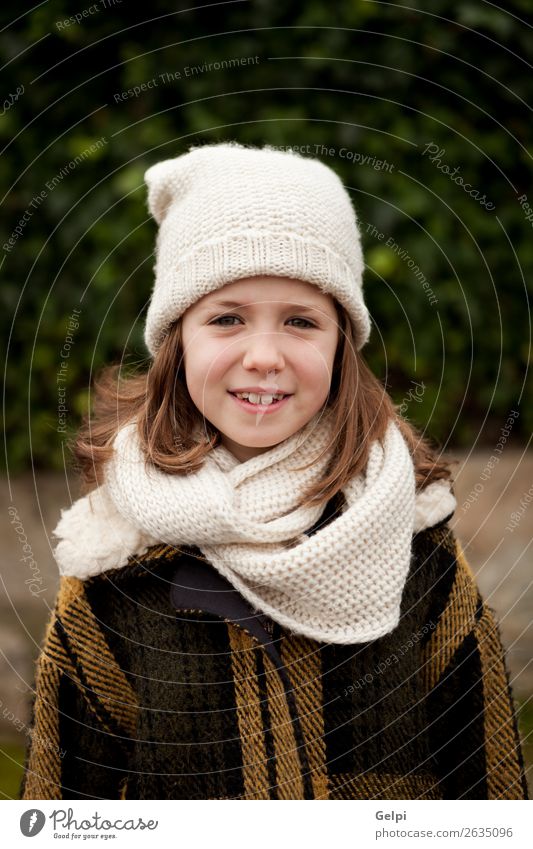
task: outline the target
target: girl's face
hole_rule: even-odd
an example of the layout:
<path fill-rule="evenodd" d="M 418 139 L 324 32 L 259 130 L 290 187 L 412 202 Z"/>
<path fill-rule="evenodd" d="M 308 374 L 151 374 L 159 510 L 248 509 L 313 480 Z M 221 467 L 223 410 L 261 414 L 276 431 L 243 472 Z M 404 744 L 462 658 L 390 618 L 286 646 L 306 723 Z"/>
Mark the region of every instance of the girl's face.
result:
<path fill-rule="evenodd" d="M 235 281 L 203 297 L 185 312 L 182 323 L 186 384 L 192 401 L 205 418 L 220 431 L 223 445 L 242 462 L 266 451 L 299 431 L 325 404 L 330 389 L 333 363 L 338 340 L 337 316 L 333 298 L 307 282 L 280 277 L 258 276 Z M 290 396 L 270 407 L 260 402 L 268 398 L 252 399 L 252 403 L 236 399 L 234 392 L 250 391 L 263 396 L 280 393 Z"/>

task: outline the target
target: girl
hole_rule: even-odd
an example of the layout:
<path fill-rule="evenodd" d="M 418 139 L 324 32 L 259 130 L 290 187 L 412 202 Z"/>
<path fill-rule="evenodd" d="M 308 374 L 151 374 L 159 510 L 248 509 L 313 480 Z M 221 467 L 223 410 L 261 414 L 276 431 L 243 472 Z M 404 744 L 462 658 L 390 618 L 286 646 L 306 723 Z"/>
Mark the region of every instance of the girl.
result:
<path fill-rule="evenodd" d="M 74 446 L 86 491 L 63 515 L 55 531 L 61 583 L 37 667 L 30 746 L 22 789 L 24 799 L 526 799 L 527 794 L 519 735 L 503 649 L 493 611 L 484 601 L 448 523 L 456 506 L 447 465 L 399 413 L 360 354 L 371 330 L 363 295 L 360 236 L 352 203 L 338 176 L 320 161 L 268 147 L 250 148 L 231 142 L 200 147 L 147 169 L 148 205 L 158 224 L 154 289 L 146 318 L 145 341 L 152 358 L 148 372 L 120 382 L 117 366 L 105 372 L 97 384 L 94 420 L 85 424 Z"/>

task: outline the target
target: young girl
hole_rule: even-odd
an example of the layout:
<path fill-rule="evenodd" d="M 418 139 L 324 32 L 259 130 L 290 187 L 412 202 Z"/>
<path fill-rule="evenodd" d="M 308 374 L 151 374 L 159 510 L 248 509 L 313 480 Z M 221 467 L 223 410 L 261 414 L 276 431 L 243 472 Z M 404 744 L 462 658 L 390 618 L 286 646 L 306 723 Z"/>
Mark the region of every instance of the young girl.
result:
<path fill-rule="evenodd" d="M 145 340 L 152 359 L 148 372 L 122 381 L 115 366 L 98 381 L 94 418 L 85 424 L 74 447 L 87 493 L 63 512 L 55 532 L 61 583 L 37 667 L 31 738 L 22 790 L 24 799 L 526 799 L 527 794 L 520 740 L 500 632 L 448 523 L 456 507 L 448 467 L 397 410 L 360 354 L 371 330 L 363 295 L 360 236 L 352 203 L 338 176 L 320 161 L 269 147 L 253 148 L 230 142 L 200 147 L 151 167 L 146 174 L 149 209 L 159 225 L 154 288 L 146 319 Z"/>

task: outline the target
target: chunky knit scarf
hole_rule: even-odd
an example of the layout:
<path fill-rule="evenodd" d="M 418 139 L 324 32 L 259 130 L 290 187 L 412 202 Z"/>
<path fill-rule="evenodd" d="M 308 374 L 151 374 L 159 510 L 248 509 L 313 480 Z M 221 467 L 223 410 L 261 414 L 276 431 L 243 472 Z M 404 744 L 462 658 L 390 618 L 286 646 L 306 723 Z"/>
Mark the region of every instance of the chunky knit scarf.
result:
<path fill-rule="evenodd" d="M 324 506 L 300 507 L 302 493 L 322 477 L 332 455 L 335 438 L 328 415 L 321 412 L 294 436 L 250 460 L 239 462 L 223 445 L 211 451 L 199 472 L 183 476 L 166 474 L 145 462 L 134 423 L 124 426 L 116 436 L 114 457 L 106 466 L 106 483 L 64 512 L 55 532 L 61 541 L 54 552 L 62 572 L 84 578 L 124 564 L 128 558 L 158 543 L 196 546 L 252 605 L 289 630 L 320 641 L 347 644 L 369 641 L 392 631 L 398 623 L 402 591 L 410 564 L 412 534 L 452 513 L 456 502 L 447 485 L 433 484 L 416 498 L 413 461 L 397 425 L 391 421 L 382 446 L 377 440 L 371 446 L 366 472 L 353 478 L 343 490 L 346 503 L 342 513 L 309 537 L 305 533 L 321 516 Z"/>

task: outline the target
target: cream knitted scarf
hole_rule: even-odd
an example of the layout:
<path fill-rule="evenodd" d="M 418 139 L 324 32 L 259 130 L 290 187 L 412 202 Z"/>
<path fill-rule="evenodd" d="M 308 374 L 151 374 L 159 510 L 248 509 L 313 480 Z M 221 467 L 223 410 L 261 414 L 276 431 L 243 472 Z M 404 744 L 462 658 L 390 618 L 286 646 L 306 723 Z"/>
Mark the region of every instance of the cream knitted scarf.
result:
<path fill-rule="evenodd" d="M 415 498 L 414 468 L 408 448 L 396 424 L 389 424 L 383 446 L 377 441 L 372 444 L 366 472 L 352 479 L 343 491 L 346 501 L 343 513 L 308 537 L 305 533 L 320 517 L 325 506 L 299 507 L 303 491 L 322 477 L 331 457 L 334 437 L 328 415 L 319 412 L 302 430 L 273 448 L 241 463 L 222 445 L 211 451 L 199 472 L 185 476 L 169 475 L 144 462 L 134 423 L 124 426 L 116 436 L 114 458 L 106 465 L 106 483 L 64 512 L 54 534 L 61 540 L 55 551 L 61 572 L 85 578 L 125 564 L 128 558 L 158 543 L 197 546 L 211 563 L 254 606 L 291 631 L 324 642 L 346 644 L 370 641 L 392 631 L 399 622 L 401 597 L 411 558 L 412 534 L 452 513 L 456 503 L 447 483 L 432 484 Z"/>

